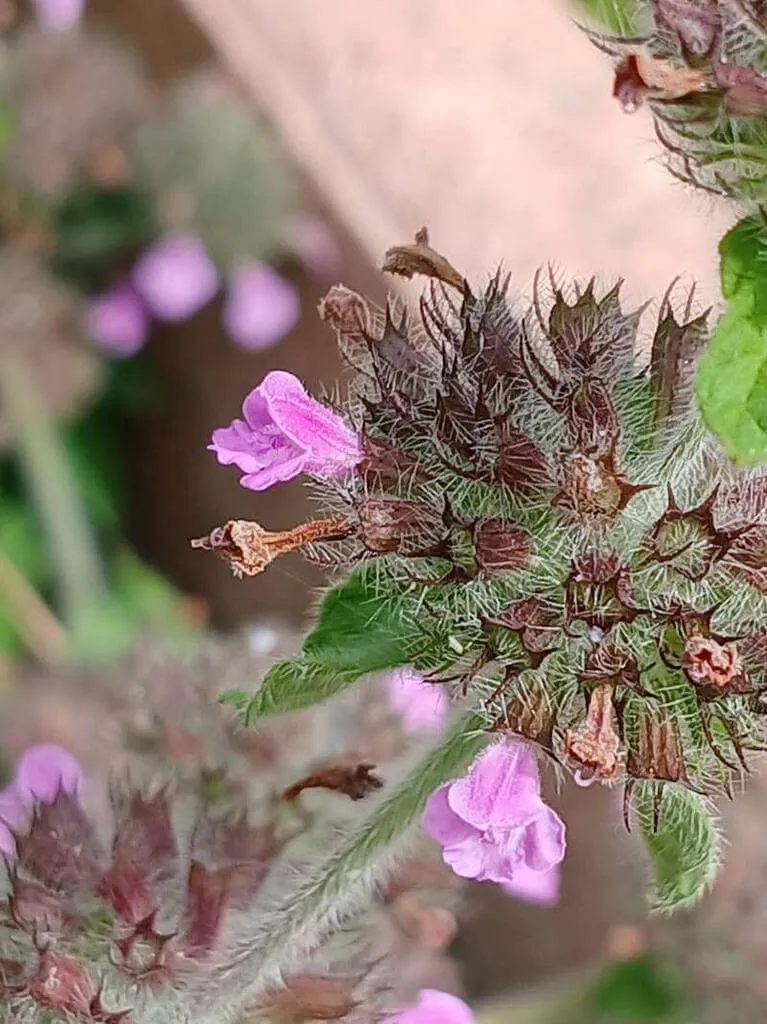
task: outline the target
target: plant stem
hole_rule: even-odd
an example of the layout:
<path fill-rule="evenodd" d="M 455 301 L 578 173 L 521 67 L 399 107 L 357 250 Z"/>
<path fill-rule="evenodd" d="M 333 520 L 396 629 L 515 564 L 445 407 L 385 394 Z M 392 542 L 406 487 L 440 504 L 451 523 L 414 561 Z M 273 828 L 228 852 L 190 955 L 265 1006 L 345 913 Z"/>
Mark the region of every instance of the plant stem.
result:
<path fill-rule="evenodd" d="M 101 562 L 91 528 L 73 481 L 65 452 L 24 364 L 12 355 L 5 355 L 0 360 L 0 404 L 12 427 L 16 449 L 35 507 L 46 537 L 58 589 L 59 611 L 66 626 L 72 627 L 82 620 L 82 615 L 98 601 L 104 585 Z"/>
<path fill-rule="evenodd" d="M 63 627 L 24 576 L 9 559 L 0 554 L 0 600 L 19 634 L 32 654 L 43 664 L 52 668 L 64 662 L 69 654 L 69 639 Z"/>

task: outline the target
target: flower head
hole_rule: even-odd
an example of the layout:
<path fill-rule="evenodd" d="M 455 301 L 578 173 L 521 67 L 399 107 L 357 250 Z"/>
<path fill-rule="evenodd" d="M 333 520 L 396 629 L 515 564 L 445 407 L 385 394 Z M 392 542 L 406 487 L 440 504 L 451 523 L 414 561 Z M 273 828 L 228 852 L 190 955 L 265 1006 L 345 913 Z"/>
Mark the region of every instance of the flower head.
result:
<path fill-rule="evenodd" d="M 531 750 L 520 742 L 503 740 L 487 748 L 475 761 L 465 777 L 443 785 L 428 799 L 423 822 L 425 831 L 443 846 L 443 859 L 459 875 L 481 881 L 513 883 L 517 871 L 548 872 L 563 860 L 565 849 L 565 826 L 555 812 L 545 804 L 540 795 L 540 782 L 536 762 Z"/>
<path fill-rule="evenodd" d="M 172 234 L 161 239 L 146 251 L 139 259 L 133 269 L 133 285 L 153 315 L 162 321 L 181 322 L 191 317 L 212 299 L 218 288 L 218 275 L 201 239 L 194 235 Z"/>
<path fill-rule="evenodd" d="M 420 673 L 409 667 L 404 667 L 391 672 L 388 678 L 388 692 L 391 705 L 401 716 L 405 729 L 410 732 L 435 729 L 441 725 L 448 711 L 448 702 L 443 691 L 438 685 L 427 682 Z"/>
<path fill-rule="evenodd" d="M 224 327 L 237 344 L 246 349 L 257 350 L 268 348 L 280 341 L 296 324 L 300 310 L 300 301 L 295 288 L 268 265 L 254 263 L 240 266 L 233 272 L 223 312 Z"/>
<path fill-rule="evenodd" d="M 38 22 L 45 29 L 61 30 L 73 27 L 80 21 L 84 12 L 85 0 L 33 0 Z"/>
<path fill-rule="evenodd" d="M 272 371 L 246 398 L 243 404 L 243 419 L 236 419 L 227 427 L 214 430 L 209 448 L 223 465 L 235 464 L 242 472 L 241 485 L 253 490 L 264 490 L 276 483 L 286 481 L 304 472 L 323 477 L 337 477 L 347 473 L 363 458 L 359 438 L 338 416 L 307 394 L 300 381 L 292 374 L 282 371 Z"/>
<path fill-rule="evenodd" d="M 82 771 L 76 759 L 62 748 L 54 745 L 43 744 L 28 748 L 19 760 L 14 777 L 8 785 L 0 791 L 0 851 L 7 856 L 14 856 L 16 851 L 12 829 L 22 823 L 35 803 L 52 803 L 62 791 L 71 795 L 77 795 L 82 785 Z"/>
<path fill-rule="evenodd" d="M 132 356 L 141 349 L 146 341 L 148 332 L 148 318 L 144 305 L 130 286 L 124 284 L 118 285 L 91 301 L 86 312 L 86 327 L 90 338 L 111 355 L 120 358 Z"/>
<path fill-rule="evenodd" d="M 418 1001 L 411 1007 L 388 1018 L 385 1024 L 474 1024 L 474 1016 L 470 1009 L 463 1001 L 452 995 L 434 989 L 424 989 L 419 992 Z"/>

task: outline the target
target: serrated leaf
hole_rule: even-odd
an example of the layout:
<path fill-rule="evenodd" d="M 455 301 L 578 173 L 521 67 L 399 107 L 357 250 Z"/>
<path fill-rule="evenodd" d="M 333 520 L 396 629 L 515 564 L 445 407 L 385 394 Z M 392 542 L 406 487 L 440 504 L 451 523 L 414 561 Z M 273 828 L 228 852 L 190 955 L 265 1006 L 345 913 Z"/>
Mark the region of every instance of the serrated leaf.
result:
<path fill-rule="evenodd" d="M 652 903 L 655 910 L 671 911 L 696 902 L 714 880 L 720 861 L 720 842 L 710 803 L 703 797 L 681 787 L 665 786 L 657 831 L 653 831 L 653 810 L 654 792 L 652 783 L 645 783 L 635 787 L 633 805 L 650 858 L 655 887 Z"/>
<path fill-rule="evenodd" d="M 767 225 L 759 214 L 740 221 L 720 242 L 720 274 L 723 294 L 729 301 L 729 308 L 717 325 L 699 367 L 697 381 L 698 401 L 705 423 L 720 440 L 734 462 L 747 465 L 767 461 Z"/>
<path fill-rule="evenodd" d="M 405 627 L 401 613 L 395 610 L 394 601 L 379 597 L 363 572 L 358 572 L 326 593 L 321 605 L 317 624 L 305 641 L 298 656 L 276 664 L 267 674 L 258 690 L 246 701 L 237 698 L 236 703 L 245 723 L 250 725 L 258 717 L 295 711 L 328 699 L 366 674 L 407 664 L 408 657 L 404 641 Z M 223 699 L 233 704 L 236 695 L 224 694 Z"/>
<path fill-rule="evenodd" d="M 486 742 L 482 719 L 472 711 L 463 715 L 446 735 L 410 768 L 398 784 L 369 805 L 370 809 L 351 835 L 347 835 L 300 884 L 296 892 L 284 892 L 281 905 L 275 909 L 268 935 L 258 936 L 238 961 L 236 968 L 240 973 L 232 988 L 241 980 L 246 989 L 242 998 L 254 996 L 277 977 L 286 964 L 299 962 L 323 942 L 330 928 L 335 928 L 339 919 L 350 917 L 364 902 L 376 885 L 380 884 L 412 827 L 418 822 L 429 795 L 443 783 L 461 774 Z"/>

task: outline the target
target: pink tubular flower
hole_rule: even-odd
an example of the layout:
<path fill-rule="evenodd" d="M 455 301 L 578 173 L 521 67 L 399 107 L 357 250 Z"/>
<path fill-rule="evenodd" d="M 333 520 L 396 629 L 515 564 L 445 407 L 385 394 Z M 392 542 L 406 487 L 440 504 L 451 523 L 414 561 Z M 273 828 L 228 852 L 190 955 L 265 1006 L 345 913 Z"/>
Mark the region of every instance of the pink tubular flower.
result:
<path fill-rule="evenodd" d="M 299 317 L 300 303 L 296 289 L 268 265 L 254 263 L 240 266 L 233 272 L 223 312 L 223 320 L 225 328 L 235 342 L 242 347 L 251 350 L 261 350 L 270 347 L 280 341 L 295 325 Z"/>
<path fill-rule="evenodd" d="M 214 430 L 209 448 L 223 465 L 235 464 L 243 473 L 240 483 L 250 489 L 260 491 L 305 472 L 322 477 L 336 477 L 347 473 L 363 458 L 359 438 L 337 415 L 308 395 L 300 381 L 292 374 L 282 371 L 272 371 L 246 398 L 243 404 L 243 419 L 236 419 L 227 427 Z"/>
<path fill-rule="evenodd" d="M 139 259 L 133 269 L 132 280 L 136 291 L 156 318 L 164 321 L 181 322 L 191 317 L 212 299 L 218 288 L 218 278 L 216 269 L 209 257 L 202 241 L 195 235 L 174 234 L 166 236 L 149 248 Z"/>
<path fill-rule="evenodd" d="M 73 27 L 81 20 L 85 6 L 85 0 L 33 0 L 38 22 L 44 29 L 61 30 Z"/>
<path fill-rule="evenodd" d="M 461 1000 L 454 996 L 437 990 L 429 989 L 419 991 L 418 1000 L 414 1005 L 386 1019 L 385 1024 L 474 1024 L 475 1018 L 469 1007 Z"/>
<path fill-rule="evenodd" d="M 142 302 L 129 286 L 123 284 L 116 286 L 90 302 L 86 312 L 86 326 L 89 337 L 111 355 L 120 358 L 132 356 L 143 347 L 148 335 L 148 317 Z"/>
<path fill-rule="evenodd" d="M 388 692 L 391 705 L 401 715 L 404 728 L 410 732 L 426 731 L 438 729 L 448 713 L 449 705 L 445 695 L 440 686 L 426 681 L 420 674 L 410 667 L 393 670 L 388 677 Z"/>
<path fill-rule="evenodd" d="M 81 768 L 75 758 L 62 748 L 54 745 L 44 744 L 28 748 L 19 760 L 14 778 L 0 793 L 0 851 L 7 856 L 15 856 L 15 843 L 11 829 L 22 823 L 36 802 L 52 803 L 61 790 L 71 794 L 79 793 L 83 780 Z"/>
<path fill-rule="evenodd" d="M 540 781 L 535 759 L 529 748 L 520 741 L 501 740 L 487 748 L 474 762 L 465 777 L 443 785 L 432 794 L 427 803 L 423 821 L 424 830 L 443 847 L 443 860 L 460 876 L 481 881 L 512 883 L 518 871 L 548 872 L 563 860 L 565 849 L 565 827 L 557 814 L 545 804 L 540 795 Z"/>

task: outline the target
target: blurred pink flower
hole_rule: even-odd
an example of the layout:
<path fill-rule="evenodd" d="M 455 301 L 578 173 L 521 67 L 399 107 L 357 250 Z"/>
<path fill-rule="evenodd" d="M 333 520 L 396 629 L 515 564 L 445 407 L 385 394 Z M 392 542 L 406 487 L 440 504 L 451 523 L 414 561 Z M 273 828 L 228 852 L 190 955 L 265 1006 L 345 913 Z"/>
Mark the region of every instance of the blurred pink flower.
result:
<path fill-rule="evenodd" d="M 22 823 L 36 802 L 51 803 L 62 790 L 73 795 L 79 793 L 83 780 L 81 768 L 75 758 L 64 749 L 54 745 L 43 744 L 28 748 L 18 762 L 14 778 L 0 793 L 0 851 L 7 856 L 14 856 L 16 852 L 12 829 Z"/>
<path fill-rule="evenodd" d="M 288 238 L 291 249 L 309 271 L 322 278 L 332 278 L 338 273 L 343 261 L 342 251 L 338 239 L 328 224 L 322 218 L 309 214 L 301 214 L 294 218 L 289 228 Z"/>
<path fill-rule="evenodd" d="M 474 1024 L 475 1018 L 468 1005 L 455 996 L 434 989 L 424 989 L 419 992 L 418 1000 L 413 1006 L 385 1019 L 384 1024 Z"/>
<path fill-rule="evenodd" d="M 75 26 L 82 18 L 85 7 L 85 0 L 33 0 L 38 22 L 44 29 L 62 30 Z"/>
<path fill-rule="evenodd" d="M 559 898 L 560 882 L 560 866 L 556 865 L 547 871 L 535 871 L 523 864 L 519 864 L 514 870 L 512 880 L 504 883 L 500 886 L 506 894 L 521 900 L 546 906 L 550 906 L 556 904 Z"/>
<path fill-rule="evenodd" d="M 234 341 L 243 348 L 257 350 L 268 348 L 280 341 L 296 324 L 300 311 L 300 301 L 296 289 L 268 265 L 253 263 L 240 266 L 233 271 L 223 313 L 224 326 Z"/>
<path fill-rule="evenodd" d="M 406 730 L 411 732 L 435 730 L 442 724 L 449 710 L 449 703 L 445 694 L 439 685 L 428 682 L 410 666 L 393 670 L 388 677 L 388 692 L 391 705 L 401 715 L 403 724 Z"/>
<path fill-rule="evenodd" d="M 165 236 L 144 252 L 135 264 L 132 275 L 133 285 L 153 316 L 164 321 L 179 322 L 190 318 L 211 300 L 218 290 L 218 277 L 216 269 L 209 257 L 201 239 L 194 235 L 175 234 Z"/>
<path fill-rule="evenodd" d="M 292 478 L 304 472 L 323 477 L 336 477 L 348 473 L 363 457 L 358 437 L 339 416 L 307 394 L 300 381 L 292 374 L 282 371 L 271 371 L 245 399 L 243 405 L 243 419 L 236 419 L 227 427 L 214 430 L 209 448 L 223 465 L 235 464 L 243 473 L 240 482 L 244 487 L 259 491 Z"/>
<path fill-rule="evenodd" d="M 427 802 L 423 822 L 424 830 L 443 847 L 443 859 L 460 876 L 477 880 L 511 883 L 520 867 L 537 872 L 548 872 L 563 860 L 566 845 L 564 824 L 555 812 L 545 804 L 540 795 L 540 780 L 534 755 L 524 743 L 514 740 L 501 740 L 485 749 L 473 763 L 466 777 L 447 783 L 435 791 Z"/>
<path fill-rule="evenodd" d="M 86 327 L 90 338 L 111 355 L 120 358 L 129 357 L 141 349 L 147 339 L 149 324 L 147 313 L 141 301 L 131 287 L 124 284 L 120 284 L 92 300 L 86 311 Z"/>

